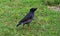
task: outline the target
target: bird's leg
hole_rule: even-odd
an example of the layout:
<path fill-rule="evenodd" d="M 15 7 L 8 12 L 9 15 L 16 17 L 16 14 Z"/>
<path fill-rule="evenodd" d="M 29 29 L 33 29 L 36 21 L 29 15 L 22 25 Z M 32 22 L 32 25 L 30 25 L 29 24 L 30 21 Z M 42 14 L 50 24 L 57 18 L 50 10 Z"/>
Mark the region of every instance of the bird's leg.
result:
<path fill-rule="evenodd" d="M 28 31 L 30 31 L 30 27 L 28 23 Z"/>
<path fill-rule="evenodd" d="M 24 34 L 24 25 L 25 25 L 24 23 L 22 28 L 23 36 Z"/>
<path fill-rule="evenodd" d="M 25 25 L 24 23 L 22 28 L 24 29 L 24 25 Z"/>

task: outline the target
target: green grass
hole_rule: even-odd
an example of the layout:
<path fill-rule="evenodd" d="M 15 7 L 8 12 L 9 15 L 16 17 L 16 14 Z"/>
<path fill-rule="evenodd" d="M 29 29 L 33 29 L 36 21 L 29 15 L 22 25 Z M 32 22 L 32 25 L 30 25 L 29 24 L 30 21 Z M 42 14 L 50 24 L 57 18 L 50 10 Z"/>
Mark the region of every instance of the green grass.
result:
<path fill-rule="evenodd" d="M 43 4 L 39 1 L 41 0 L 23 0 L 25 1 L 21 0 L 11 0 L 13 1 L 7 0 L 0 0 L 0 36 L 60 36 L 60 12 L 52 10 L 50 10 L 46 7 L 48 6 L 42 5 Z M 31 31 L 32 32 L 29 32 L 26 25 L 25 24 L 25 28 L 26 29 L 22 30 L 22 25 L 17 28 L 16 26 L 19 21 L 20 20 L 26 15 L 31 7 L 37 7 L 38 8 L 36 12 L 35 13 L 34 20 L 30 23 Z"/>
<path fill-rule="evenodd" d="M 41 0 L 43 4 L 44 3 L 45 5 L 56 6 L 60 4 L 60 0 Z"/>

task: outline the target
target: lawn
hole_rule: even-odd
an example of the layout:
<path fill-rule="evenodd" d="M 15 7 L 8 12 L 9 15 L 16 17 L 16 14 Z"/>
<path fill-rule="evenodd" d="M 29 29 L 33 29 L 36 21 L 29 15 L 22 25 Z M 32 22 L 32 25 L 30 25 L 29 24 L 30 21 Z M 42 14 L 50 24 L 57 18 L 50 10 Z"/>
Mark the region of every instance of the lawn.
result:
<path fill-rule="evenodd" d="M 60 11 L 50 10 L 47 8 L 47 6 L 42 3 L 41 0 L 0 0 L 0 36 L 60 36 Z M 37 12 L 36 10 L 34 18 L 33 20 L 30 24 L 30 28 L 31 26 L 30 31 L 31 32 L 28 31 L 27 26 L 28 25 L 25 25 L 25 29 L 23 31 L 22 26 L 21 24 L 19 27 L 16 27 L 16 26 L 21 19 L 29 12 L 30 8 L 33 8 L 31 7 L 36 7 L 37 8 Z"/>

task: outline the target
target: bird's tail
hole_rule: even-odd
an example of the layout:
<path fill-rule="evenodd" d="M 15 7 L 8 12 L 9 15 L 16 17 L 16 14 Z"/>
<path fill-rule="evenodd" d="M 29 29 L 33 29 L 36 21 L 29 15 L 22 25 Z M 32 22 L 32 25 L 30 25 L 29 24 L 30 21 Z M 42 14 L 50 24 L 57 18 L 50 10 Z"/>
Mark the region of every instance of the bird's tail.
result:
<path fill-rule="evenodd" d="M 20 23 L 18 23 L 16 27 L 17 27 L 22 24 Z"/>

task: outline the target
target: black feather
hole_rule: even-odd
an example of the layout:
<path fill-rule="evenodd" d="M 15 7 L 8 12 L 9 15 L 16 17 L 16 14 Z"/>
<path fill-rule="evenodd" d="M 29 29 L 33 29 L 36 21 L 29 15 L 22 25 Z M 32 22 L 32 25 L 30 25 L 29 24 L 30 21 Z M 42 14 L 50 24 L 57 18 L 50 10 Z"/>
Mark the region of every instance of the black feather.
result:
<path fill-rule="evenodd" d="M 28 14 L 20 21 L 19 22 L 17 25 L 17 27 L 22 24 L 29 24 L 32 20 L 34 16 L 34 13 L 37 8 L 31 8 Z"/>

